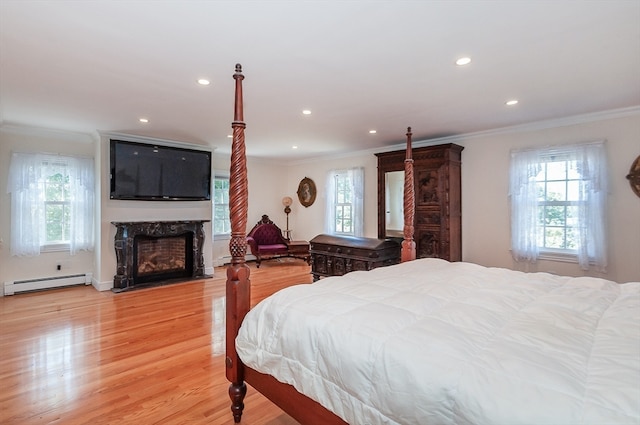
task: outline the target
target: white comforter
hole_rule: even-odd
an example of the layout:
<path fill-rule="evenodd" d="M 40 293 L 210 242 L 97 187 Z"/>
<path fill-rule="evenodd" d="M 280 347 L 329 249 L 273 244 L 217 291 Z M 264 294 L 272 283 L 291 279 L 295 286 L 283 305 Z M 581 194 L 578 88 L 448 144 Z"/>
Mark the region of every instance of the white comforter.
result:
<path fill-rule="evenodd" d="M 542 273 L 524 273 L 466 263 L 451 263 L 436 259 L 424 259 L 398 265 L 323 279 L 313 284 L 290 287 L 264 300 L 247 315 L 237 339 L 237 349 L 243 362 L 256 370 L 270 374 L 327 407 L 350 424 L 507 424 L 640 424 L 640 282 L 621 284 L 595 278 L 571 278 Z"/>

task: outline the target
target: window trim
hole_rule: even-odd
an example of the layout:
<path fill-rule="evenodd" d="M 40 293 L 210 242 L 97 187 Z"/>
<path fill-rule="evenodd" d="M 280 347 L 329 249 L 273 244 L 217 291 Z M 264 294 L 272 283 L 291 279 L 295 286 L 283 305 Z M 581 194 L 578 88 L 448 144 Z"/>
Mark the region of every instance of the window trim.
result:
<path fill-rule="evenodd" d="M 45 244 L 40 246 L 40 252 L 42 253 L 53 252 L 69 252 L 70 250 L 70 243 L 54 243 L 52 244 Z"/>

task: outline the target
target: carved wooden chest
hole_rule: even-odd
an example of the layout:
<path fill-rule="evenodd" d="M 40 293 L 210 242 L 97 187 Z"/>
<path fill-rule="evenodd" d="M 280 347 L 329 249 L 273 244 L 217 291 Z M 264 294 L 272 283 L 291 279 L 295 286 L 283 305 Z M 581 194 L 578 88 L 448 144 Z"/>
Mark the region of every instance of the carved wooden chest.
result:
<path fill-rule="evenodd" d="M 399 263 L 401 246 L 397 241 L 390 239 L 380 239 L 345 236 L 338 236 L 321 234 L 310 240 L 310 248 L 312 267 L 312 273 L 314 281 L 325 276 L 340 276 L 352 271 L 361 270 L 370 270 L 375 268 Z"/>

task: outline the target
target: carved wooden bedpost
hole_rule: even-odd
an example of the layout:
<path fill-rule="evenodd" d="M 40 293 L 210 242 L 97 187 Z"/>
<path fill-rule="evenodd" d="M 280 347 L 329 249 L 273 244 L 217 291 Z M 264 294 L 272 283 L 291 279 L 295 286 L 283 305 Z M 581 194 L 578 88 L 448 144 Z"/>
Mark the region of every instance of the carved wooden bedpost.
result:
<path fill-rule="evenodd" d="M 247 390 L 244 380 L 244 366 L 237 355 L 235 347 L 235 340 L 241 323 L 250 308 L 250 271 L 245 262 L 245 256 L 247 247 L 246 234 L 248 203 L 248 190 L 244 132 L 246 126 L 243 120 L 242 76 L 242 69 L 240 64 L 236 64 L 234 77 L 235 81 L 235 99 L 234 120 L 232 124 L 233 132 L 229 185 L 229 199 L 231 228 L 230 253 L 232 258 L 227 270 L 226 293 L 226 376 L 231 383 L 229 389 L 229 395 L 232 403 L 231 408 L 236 423 L 240 422 L 244 405 L 243 401 Z"/>
<path fill-rule="evenodd" d="M 411 127 L 407 127 L 407 143 L 406 154 L 404 163 L 405 167 L 404 180 L 404 225 L 403 229 L 404 239 L 402 243 L 401 256 L 401 262 L 411 261 L 416 258 L 416 245 L 413 239 L 414 231 L 415 199 L 415 195 L 411 138 L 412 134 Z"/>

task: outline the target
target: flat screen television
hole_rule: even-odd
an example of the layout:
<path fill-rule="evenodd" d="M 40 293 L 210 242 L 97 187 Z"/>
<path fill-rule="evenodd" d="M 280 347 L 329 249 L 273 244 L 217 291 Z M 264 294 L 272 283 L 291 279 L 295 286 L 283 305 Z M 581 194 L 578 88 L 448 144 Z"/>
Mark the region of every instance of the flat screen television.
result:
<path fill-rule="evenodd" d="M 211 200 L 211 152 L 184 148 L 117 140 L 110 140 L 110 198 L 122 200 L 194 201 Z"/>

